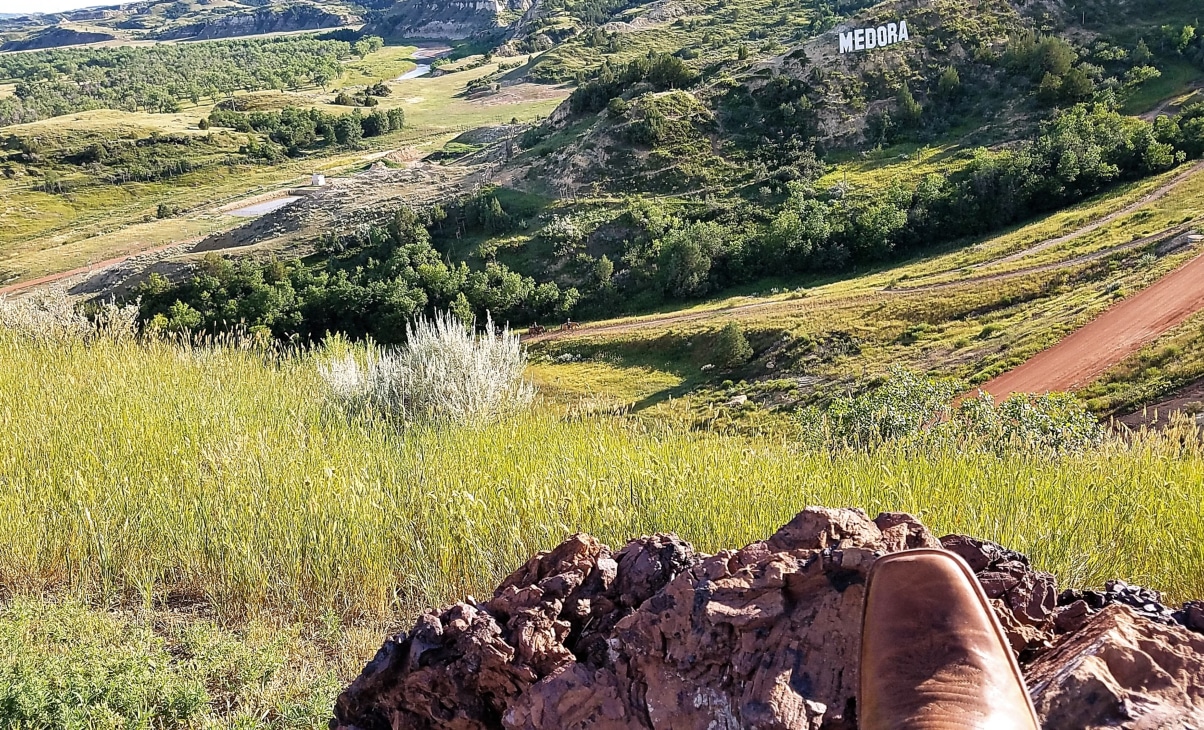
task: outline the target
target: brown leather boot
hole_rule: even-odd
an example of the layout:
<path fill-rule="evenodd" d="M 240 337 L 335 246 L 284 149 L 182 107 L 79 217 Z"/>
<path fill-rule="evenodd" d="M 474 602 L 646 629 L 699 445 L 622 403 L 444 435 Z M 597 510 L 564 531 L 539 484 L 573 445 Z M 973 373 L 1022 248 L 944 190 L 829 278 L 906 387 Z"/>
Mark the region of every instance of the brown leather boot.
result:
<path fill-rule="evenodd" d="M 967 564 L 953 553 L 934 549 L 918 549 L 887 555 L 874 562 L 867 582 L 860 662 L 860 683 L 857 710 L 859 730 L 1039 730 L 1039 723 L 1014 654 L 981 586 Z"/>

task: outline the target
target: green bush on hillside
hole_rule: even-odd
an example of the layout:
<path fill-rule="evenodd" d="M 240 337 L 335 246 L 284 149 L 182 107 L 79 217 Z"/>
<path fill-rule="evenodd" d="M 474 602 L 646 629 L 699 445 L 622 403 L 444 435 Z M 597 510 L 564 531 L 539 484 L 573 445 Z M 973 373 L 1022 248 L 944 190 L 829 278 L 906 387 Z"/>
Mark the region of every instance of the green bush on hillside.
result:
<path fill-rule="evenodd" d="M 861 395 L 837 398 L 830 404 L 827 413 L 833 438 L 853 444 L 865 446 L 916 436 L 940 424 L 950 414 L 950 403 L 961 387 L 955 380 L 928 378 L 895 366 L 883 384 Z"/>
<path fill-rule="evenodd" d="M 734 368 L 747 362 L 753 355 L 753 350 L 740 326 L 735 322 L 729 322 L 721 329 L 716 337 L 713 353 L 713 358 L 716 364 L 726 368 Z"/>
<path fill-rule="evenodd" d="M 1105 434 L 1096 417 L 1074 396 L 1063 393 L 1039 395 L 1015 394 L 997 404 L 991 396 L 981 393 L 966 397 L 955 406 L 953 397 L 965 391 L 965 385 L 957 380 L 931 378 L 894 366 L 880 386 L 859 395 L 834 399 L 825 413 L 813 407 L 800 414 L 808 438 L 813 446 L 853 445 L 864 448 L 890 442 L 926 443 L 948 441 L 966 447 L 976 447 L 994 450 L 1037 450 L 1051 452 L 1077 451 L 1100 444 Z"/>

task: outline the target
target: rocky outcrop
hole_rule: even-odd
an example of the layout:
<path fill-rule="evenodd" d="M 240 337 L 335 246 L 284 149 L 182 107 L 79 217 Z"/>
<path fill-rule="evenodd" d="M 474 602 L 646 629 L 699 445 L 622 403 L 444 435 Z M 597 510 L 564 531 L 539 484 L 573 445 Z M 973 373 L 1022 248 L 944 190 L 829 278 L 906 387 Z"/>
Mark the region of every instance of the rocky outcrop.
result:
<path fill-rule="evenodd" d="M 676 0 L 656 0 L 639 10 L 637 14 L 622 21 L 613 21 L 600 26 L 601 30 L 612 33 L 632 33 L 646 30 L 670 23 L 689 14 L 688 8 Z"/>
<path fill-rule="evenodd" d="M 331 12 L 315 5 L 302 4 L 277 9 L 273 8 L 257 9 L 251 12 L 219 15 L 193 23 L 173 27 L 157 34 L 157 38 L 165 40 L 177 40 L 182 39 L 199 40 L 229 38 L 283 32 L 337 28 L 361 22 L 358 17 L 344 13 Z"/>
<path fill-rule="evenodd" d="M 1204 682 L 1204 640 L 1184 626 L 1200 617 L 1200 606 L 1189 605 L 1177 612 L 1163 608 L 1156 594 L 1140 595 L 1141 608 L 1129 607 L 1134 591 L 1114 585 L 1102 593 L 1058 593 L 1053 576 L 1032 569 L 1026 557 L 991 543 L 958 536 L 937 539 L 908 514 L 882 514 L 872 521 L 861 511 L 808 508 L 766 540 L 706 557 L 672 534 L 635 539 L 616 553 L 588 535 L 575 535 L 550 552 L 540 554 L 505 579 L 488 602 L 469 601 L 422 614 L 411 632 L 388 640 L 362 674 L 337 700 L 334 730 L 446 729 L 575 730 L 757 728 L 767 730 L 836 730 L 856 727 L 857 664 L 865 580 L 871 563 L 882 554 L 918 547 L 944 547 L 963 556 L 976 572 L 1029 672 L 1035 701 L 1051 727 L 1098 700 L 1098 687 L 1109 690 L 1098 727 L 1155 727 L 1160 717 L 1193 722 Z"/>
<path fill-rule="evenodd" d="M 1028 668 L 1026 676 L 1045 730 L 1093 730 L 1097 728 L 1204 728 L 1204 637 L 1179 626 L 1154 622 L 1121 603 L 1110 605 Z"/>
<path fill-rule="evenodd" d="M 101 32 L 86 32 L 58 26 L 52 26 L 22 39 L 9 41 L 0 46 L 0 52 L 21 51 L 40 49 L 45 49 L 104 42 L 116 38 L 112 34 Z"/>
<path fill-rule="evenodd" d="M 521 12 L 528 10 L 532 0 L 403 0 L 381 20 L 371 25 L 367 30 L 388 38 L 424 38 L 453 40 L 467 38 L 477 33 L 499 28 L 499 15 L 508 11 Z"/>

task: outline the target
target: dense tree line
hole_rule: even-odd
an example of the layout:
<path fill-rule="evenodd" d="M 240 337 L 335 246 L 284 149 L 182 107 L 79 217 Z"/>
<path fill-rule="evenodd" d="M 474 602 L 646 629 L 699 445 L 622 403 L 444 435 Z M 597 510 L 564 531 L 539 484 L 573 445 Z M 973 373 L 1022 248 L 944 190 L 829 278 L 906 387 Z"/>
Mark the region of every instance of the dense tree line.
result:
<path fill-rule="evenodd" d="M 23 173 L 39 178 L 34 187 L 45 192 L 66 193 L 82 185 L 103 184 L 119 185 L 132 182 L 157 182 L 218 165 L 234 164 L 239 160 L 231 152 L 234 137 L 222 133 L 201 135 L 157 133 L 135 139 L 96 135 L 66 146 L 55 146 L 54 141 L 34 136 L 10 135 L 0 140 L 0 173 L 11 178 Z"/>
<path fill-rule="evenodd" d="M 259 159 L 276 160 L 288 156 L 297 156 L 306 150 L 324 147 L 336 144 L 355 147 L 363 138 L 380 136 L 402 129 L 405 122 L 404 110 L 399 108 L 386 111 L 374 110 L 365 115 L 357 109 L 346 115 L 334 115 L 312 108 L 307 110 L 287 106 L 284 110 L 242 113 L 219 108 L 212 111 L 206 123 L 211 127 L 225 127 L 241 132 L 255 132 L 266 135 L 267 143 L 260 143 L 252 138 L 243 152 Z"/>
<path fill-rule="evenodd" d="M 0 78 L 16 81 L 15 95 L 0 99 L 0 126 L 31 121 L 83 110 L 105 108 L 129 111 L 174 112 L 183 102 L 232 96 L 235 92 L 268 89 L 292 89 L 311 84 L 324 86 L 341 76 L 341 60 L 352 55 L 351 43 L 301 36 L 291 37 L 111 48 L 63 49 L 0 55 Z"/>
<path fill-rule="evenodd" d="M 398 343 L 404 336 L 405 322 L 418 314 L 448 309 L 465 321 L 489 311 L 496 321 L 528 322 L 538 318 L 561 318 L 575 306 L 579 295 L 574 288 L 561 289 L 555 282 L 538 283 L 495 262 L 473 270 L 464 263 L 449 264 L 432 245 L 428 227 L 437 223 L 429 213 L 425 220 L 408 208 L 400 210 L 387 226 L 373 228 L 367 234 L 339 242 L 339 252 L 317 267 L 297 261 L 260 263 L 248 260 L 230 262 L 214 255 L 204 259 L 194 277 L 176 286 L 155 275 L 140 288 L 142 320 L 150 326 L 178 332 L 222 333 L 237 328 L 265 331 L 280 339 L 319 339 L 329 332 L 342 332 L 354 337 L 370 337 L 381 343 Z"/>
<path fill-rule="evenodd" d="M 517 233 L 533 211 L 507 208 L 488 191 L 417 215 L 403 210 L 390 226 L 344 240 L 332 235 L 322 248 L 331 258 L 321 266 L 209 262 L 198 276 L 176 287 L 156 279 L 143 292 L 143 316 L 175 329 L 219 331 L 236 323 L 267 327 L 278 336 L 320 337 L 330 330 L 392 342 L 401 332 L 400 323 L 417 312 L 449 308 L 466 318 L 488 311 L 515 324 L 572 314 L 609 315 L 662 301 L 696 298 L 732 285 L 793 272 L 844 271 L 934 245 L 983 234 L 1073 203 L 1122 181 L 1160 172 L 1191 158 L 1204 157 L 1204 104 L 1150 124 L 1100 106 L 1077 105 L 1045 123 L 1036 139 L 999 152 L 980 150 L 962 170 L 927 175 L 912 189 L 897 184 L 873 195 L 814 190 L 807 179 L 784 182 L 785 202 L 772 206 L 750 202 L 714 207 L 693 215 L 671 214 L 654 201 L 632 200 L 602 238 L 623 238 L 615 258 L 581 254 L 590 232 L 559 216 L 534 235 L 548 240 L 568 263 L 558 271 L 559 281 L 538 282 L 488 258 L 480 268 L 446 261 L 432 241 Z"/>
<path fill-rule="evenodd" d="M 1100 106 L 1077 105 L 1045 123 L 1036 139 L 999 152 L 979 150 L 967 167 L 955 172 L 929 174 L 910 190 L 898 184 L 871 196 L 811 190 L 804 182 L 787 183 L 788 200 L 774 212 L 752 205 L 703 221 L 666 223 L 663 215 L 633 216 L 634 229 L 644 231 L 623 254 L 638 282 L 658 286 L 667 297 L 697 296 L 725 286 L 787 271 L 840 271 L 936 244 L 984 234 L 1066 206 L 1102 191 L 1115 183 L 1161 172 L 1192 158 L 1204 157 L 1204 105 L 1193 106 L 1176 117 L 1163 117 L 1153 125 Z"/>

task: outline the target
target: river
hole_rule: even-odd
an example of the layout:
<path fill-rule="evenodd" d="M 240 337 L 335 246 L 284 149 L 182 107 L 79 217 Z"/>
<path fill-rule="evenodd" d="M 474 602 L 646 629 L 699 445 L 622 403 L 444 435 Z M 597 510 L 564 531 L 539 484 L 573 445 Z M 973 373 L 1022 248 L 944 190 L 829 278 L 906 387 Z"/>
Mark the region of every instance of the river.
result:
<path fill-rule="evenodd" d="M 400 81 L 422 77 L 428 74 L 431 69 L 430 61 L 447 55 L 453 50 L 450 46 L 438 45 L 418 47 L 410 59 L 418 64 L 415 68 L 395 79 L 395 81 Z"/>

